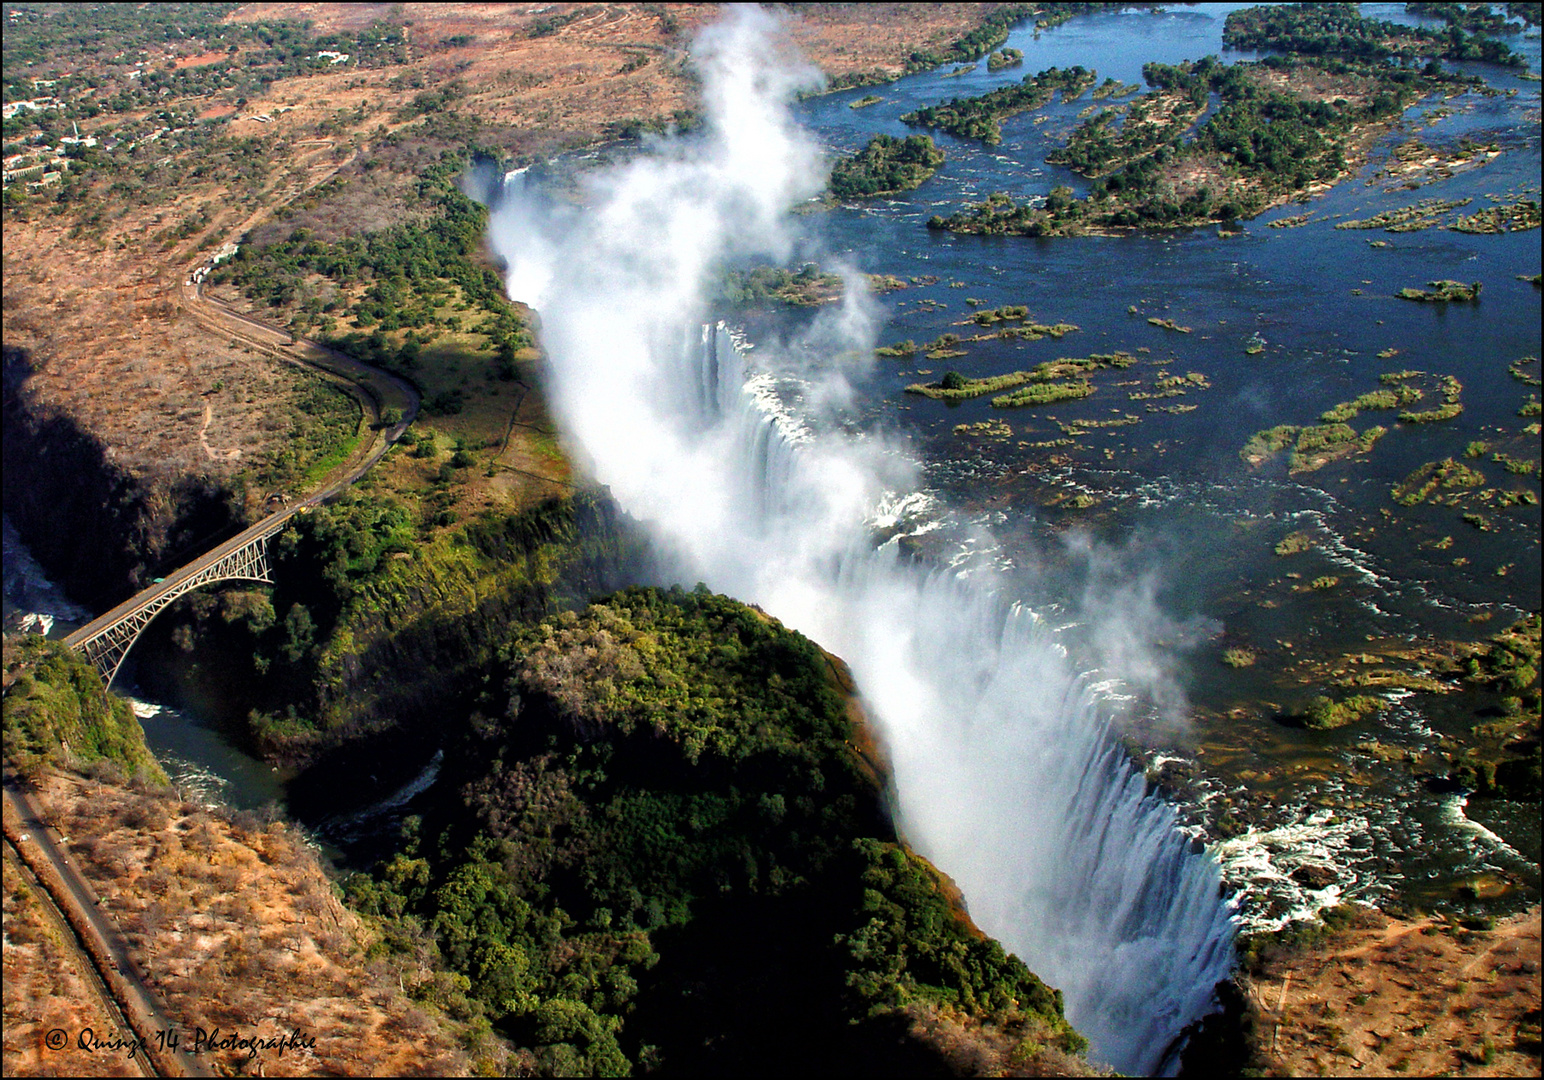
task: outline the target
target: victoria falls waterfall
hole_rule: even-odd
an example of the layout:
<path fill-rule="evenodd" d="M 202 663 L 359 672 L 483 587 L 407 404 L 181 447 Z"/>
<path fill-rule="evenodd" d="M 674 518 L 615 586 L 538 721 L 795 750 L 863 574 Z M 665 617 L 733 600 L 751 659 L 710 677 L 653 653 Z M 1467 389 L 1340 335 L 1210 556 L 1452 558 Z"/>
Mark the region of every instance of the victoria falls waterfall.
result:
<path fill-rule="evenodd" d="M 779 49 L 771 17 L 751 11 L 707 32 L 692 50 L 701 75 L 706 124 L 688 137 L 659 137 L 625 164 L 585 173 L 581 199 L 565 200 L 513 179 L 492 197 L 491 247 L 507 264 L 509 296 L 536 309 L 549 366 L 547 392 L 577 460 L 652 536 L 664 580 L 708 587 L 758 606 L 846 660 L 891 761 L 897 822 L 907 841 L 959 884 L 973 920 L 1063 994 L 1068 1019 L 1090 1039 L 1094 1057 L 1128 1074 L 1173 1071 L 1179 1034 L 1214 1007 L 1213 989 L 1232 967 L 1234 920 L 1216 862 L 1196 847 L 1119 746 L 1118 724 L 1134 703 L 1183 723 L 1183 699 L 1170 668 L 1146 646 L 1165 620 L 1149 588 L 1112 586 L 1116 598 L 1049 619 L 1042 597 L 979 566 L 968 573 L 911 559 L 896 541 L 898 520 L 918 526 L 921 492 L 915 455 L 902 436 L 853 420 L 850 375 L 872 361 L 880 314 L 856 265 L 843 268 L 845 295 L 790 339 L 747 341 L 710 314 L 709 285 L 725 266 L 755 258 L 785 264 L 819 255 L 818 216 L 789 212 L 819 194 L 826 180 L 817 144 L 793 119 L 787 103 L 819 76 Z"/>

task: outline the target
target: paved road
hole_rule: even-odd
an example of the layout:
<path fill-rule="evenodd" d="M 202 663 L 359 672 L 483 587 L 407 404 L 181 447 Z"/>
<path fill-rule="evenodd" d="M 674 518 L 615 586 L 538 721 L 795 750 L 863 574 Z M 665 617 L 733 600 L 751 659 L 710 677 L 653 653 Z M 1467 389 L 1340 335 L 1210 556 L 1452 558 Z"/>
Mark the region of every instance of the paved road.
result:
<path fill-rule="evenodd" d="M 112 1026 L 111 1031 L 96 1029 L 104 1040 L 116 1032 L 127 1037 L 135 1028 L 98 972 L 90 954 L 78 944 L 74 928 L 55 900 L 53 894 L 36 874 L 13 842 L 7 837 L 4 844 L 7 857 L 14 859 L 17 873 L 41 908 L 40 917 L 51 926 L 51 932 L 58 947 L 70 955 L 59 959 L 73 968 L 87 994 L 95 1000 L 96 1012 Z M 160 1076 L 147 1054 L 135 1053 L 130 1060 L 141 1076 Z M 45 1057 L 51 1048 L 46 1041 L 43 1045 Z M 48 1034 L 39 1032 L 40 1037 L 47 1040 Z M 67 1043 L 73 1049 L 79 1046 L 75 1043 Z"/>
<path fill-rule="evenodd" d="M 183 1049 L 170 1051 L 157 1049 L 156 1034 L 176 1029 L 130 959 L 127 941 L 100 909 L 97 896 L 66 851 L 55 840 L 54 830 L 45 825 L 22 780 L 7 772 L 4 779 L 5 833 L 85 945 L 85 950 L 119 1008 L 146 1046 L 156 1070 L 167 1075 L 206 1076 L 214 1075 Z"/>
<path fill-rule="evenodd" d="M 421 398 L 411 385 L 396 376 L 360 362 L 319 343 L 296 337 L 236 312 L 202 295 L 201 286 L 184 282 L 182 289 L 183 302 L 222 332 L 237 332 L 244 340 L 267 353 L 290 362 L 304 364 L 349 381 L 362 391 L 361 398 L 371 415 L 372 439 L 361 447 L 352 460 L 324 486 L 304 500 L 267 517 L 137 593 L 63 639 L 73 649 L 137 611 L 176 591 L 183 582 L 232 552 L 257 539 L 277 533 L 293 514 L 328 501 L 363 477 L 416 418 Z M 396 408 L 402 418 L 388 429 L 380 427 L 386 409 Z"/>

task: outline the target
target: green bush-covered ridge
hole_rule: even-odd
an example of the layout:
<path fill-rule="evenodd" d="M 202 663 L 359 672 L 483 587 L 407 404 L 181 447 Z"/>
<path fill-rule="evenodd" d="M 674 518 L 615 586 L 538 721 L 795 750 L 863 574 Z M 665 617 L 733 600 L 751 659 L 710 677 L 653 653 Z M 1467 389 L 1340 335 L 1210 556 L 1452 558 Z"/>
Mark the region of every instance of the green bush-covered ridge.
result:
<path fill-rule="evenodd" d="M 1059 997 L 969 923 L 943 876 L 895 840 L 872 769 L 854 749 L 863 742 L 835 664 L 816 645 L 751 608 L 700 589 L 693 593 L 635 588 L 507 635 L 472 720 L 447 749 L 446 798 L 406 832 L 403 848 L 350 886 L 352 901 L 380 925 L 380 955 L 427 960 L 412 993 L 513 1041 L 538 1073 L 612 1076 L 660 1067 L 687 1071 L 821 1062 L 824 1067 L 914 1069 L 939 1049 L 903 1032 L 912 1018 L 945 1016 L 979 1036 L 989 1023 L 1003 1060 L 1084 1047 L 1062 1017 Z M 689 1020 L 679 1013 L 683 993 L 693 1001 Z"/>
<path fill-rule="evenodd" d="M 128 701 L 105 691 L 99 675 L 89 662 L 59 642 L 31 635 L 8 638 L 5 644 L 3 717 L 5 759 L 28 775 L 48 767 L 87 766 L 107 762 L 130 775 L 165 783 L 165 775 L 145 744 L 143 731 Z"/>

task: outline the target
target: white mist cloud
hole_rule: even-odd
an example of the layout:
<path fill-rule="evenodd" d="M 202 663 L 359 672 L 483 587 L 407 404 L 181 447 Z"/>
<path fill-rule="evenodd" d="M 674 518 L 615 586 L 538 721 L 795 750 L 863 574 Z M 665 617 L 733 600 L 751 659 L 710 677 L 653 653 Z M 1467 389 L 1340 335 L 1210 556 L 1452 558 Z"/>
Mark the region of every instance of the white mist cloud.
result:
<path fill-rule="evenodd" d="M 846 297 L 792 342 L 758 342 L 749 381 L 738 352 L 702 322 L 705 284 L 729 261 L 787 257 L 808 247 L 787 212 L 822 189 L 826 175 L 816 143 L 791 118 L 786 101 L 815 76 L 777 44 L 777 20 L 741 6 L 694 45 L 708 119 L 703 137 L 655 142 L 643 157 L 588 179 L 582 208 L 553 209 L 520 195 L 495 207 L 491 245 L 508 261 L 510 293 L 538 308 L 550 373 L 548 395 L 564 431 L 622 507 L 647 525 L 678 581 L 697 581 L 762 607 L 847 659 L 889 749 L 907 839 L 959 881 L 976 920 L 1066 994 L 1068 1013 L 1104 1058 L 1128 1073 L 1157 1068 L 1173 1034 L 1208 1008 L 1212 986 L 1229 967 L 1231 931 L 1214 864 L 1188 855 L 1169 809 L 1152 799 L 1108 738 L 1107 719 L 1063 647 L 1029 614 L 1007 615 L 989 574 L 968 581 L 899 564 L 892 549 L 872 550 L 865 524 L 883 495 L 909 484 L 907 469 L 887 442 L 785 414 L 765 371 L 794 376 L 806 386 L 803 408 L 818 413 L 847 402 L 847 375 L 869 362 L 880 314 L 855 267 L 845 267 Z M 1107 665 L 1156 688 L 1174 680 L 1148 649 L 1162 619 L 1155 587 L 1114 585 L 1093 596 L 1091 625 L 1108 626 L 1102 647 Z"/>
<path fill-rule="evenodd" d="M 1125 691 L 1138 698 L 1169 730 L 1182 730 L 1188 725 L 1189 704 L 1182 680 L 1182 656 L 1219 631 L 1220 623 L 1202 618 L 1176 620 L 1158 598 L 1165 585 L 1164 573 L 1156 566 L 1140 566 L 1132 552 L 1099 543 L 1085 533 L 1076 531 L 1066 534 L 1062 541 L 1075 562 L 1085 571 L 1084 585 L 1078 606 L 1081 628 L 1102 676 L 1117 681 Z"/>
<path fill-rule="evenodd" d="M 507 260 L 510 293 L 538 308 L 552 373 L 549 389 L 566 430 L 594 464 L 596 475 L 632 513 L 655 522 L 669 548 L 703 571 L 717 566 L 719 587 L 754 595 L 760 582 L 795 589 L 792 567 L 846 548 L 887 480 L 875 463 L 885 455 L 871 443 L 858 452 L 837 445 L 811 445 L 785 504 L 798 508 L 750 536 L 741 536 L 757 514 L 722 469 L 740 453 L 733 430 L 708 431 L 681 413 L 695 376 L 682 365 L 683 336 L 702 320 L 704 285 L 727 263 L 756 257 L 784 261 L 800 242 L 787 210 L 823 190 L 827 171 L 816 142 L 790 118 L 786 103 L 795 91 L 819 86 L 819 73 L 806 65 L 779 62 L 778 21 L 757 8 L 737 7 L 728 20 L 705 31 L 692 50 L 705 86 L 706 137 L 655 144 L 651 155 L 586 179 L 584 208 L 554 210 L 520 197 L 497 206 L 491 225 L 493 248 Z M 762 367 L 801 378 L 809 404 L 824 409 L 849 400 L 846 371 L 870 357 L 878 309 L 851 268 L 844 303 L 820 315 L 802 339 L 756 352 Z"/>

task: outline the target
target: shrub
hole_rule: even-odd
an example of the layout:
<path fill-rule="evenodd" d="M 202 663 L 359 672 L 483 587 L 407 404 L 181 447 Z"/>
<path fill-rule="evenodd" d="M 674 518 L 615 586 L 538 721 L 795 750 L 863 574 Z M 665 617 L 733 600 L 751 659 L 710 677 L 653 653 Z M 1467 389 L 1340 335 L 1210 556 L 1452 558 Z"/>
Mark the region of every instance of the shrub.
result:
<path fill-rule="evenodd" d="M 1359 721 L 1365 716 L 1383 709 L 1384 702 L 1375 696 L 1367 695 L 1357 695 L 1338 703 L 1326 696 L 1316 697 L 1310 704 L 1304 716 L 1305 727 L 1316 730 L 1326 730 L 1338 728 Z"/>

